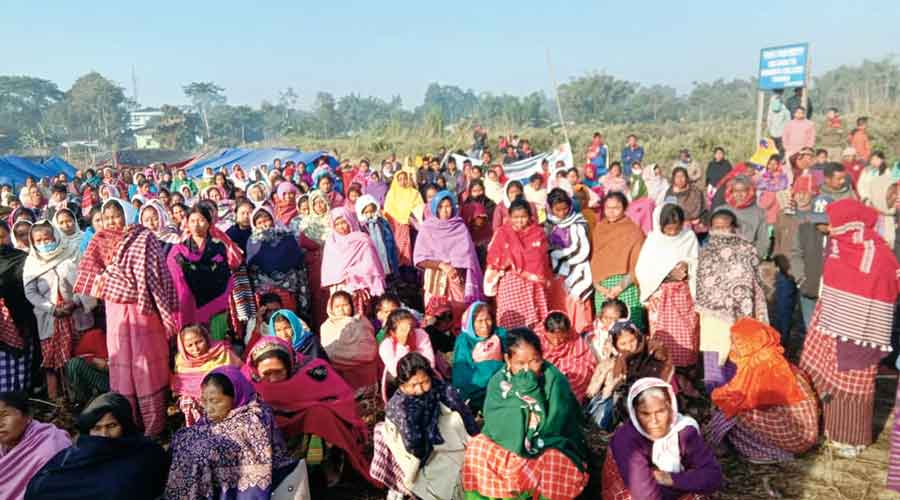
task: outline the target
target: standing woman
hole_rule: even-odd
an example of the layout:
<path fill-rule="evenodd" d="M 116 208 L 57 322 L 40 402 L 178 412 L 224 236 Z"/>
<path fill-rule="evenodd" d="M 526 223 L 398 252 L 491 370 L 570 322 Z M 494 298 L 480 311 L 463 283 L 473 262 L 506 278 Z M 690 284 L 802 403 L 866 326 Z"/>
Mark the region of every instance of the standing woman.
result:
<path fill-rule="evenodd" d="M 361 231 L 354 213 L 346 207 L 339 207 L 331 210 L 332 232 L 324 244 L 322 264 L 321 286 L 329 289 L 329 296 L 337 291 L 345 291 L 353 295 L 355 308 L 364 315 L 371 297 L 383 295 L 385 289 L 385 274 L 375 247 L 369 235 Z"/>
<path fill-rule="evenodd" d="M 227 245 L 210 234 L 210 228 L 213 222 L 213 216 L 205 207 L 198 205 L 189 210 L 187 222 L 189 235 L 171 249 L 167 257 L 166 263 L 173 280 L 180 304 L 180 308 L 175 317 L 177 327 L 180 331 L 185 325 L 196 323 L 206 326 L 213 341 L 225 340 L 229 327 L 229 302 L 234 283 L 231 271 L 228 265 Z"/>
<path fill-rule="evenodd" d="M 23 268 L 29 253 L 13 248 L 9 226 L 4 221 L 0 221 L 0 364 L 3 368 L 0 372 L 0 391 L 25 391 L 31 388 L 32 381 L 33 357 L 36 350 L 38 330 L 33 309 L 25 294 L 23 279 Z"/>
<path fill-rule="evenodd" d="M 315 190 L 308 194 L 309 213 L 301 217 L 298 226 L 298 235 L 315 244 L 316 248 L 308 248 L 304 259 L 307 266 L 310 290 L 317 292 L 321 289 L 321 273 L 323 253 L 322 247 L 331 230 L 329 201 L 321 191 Z M 313 324 L 319 325 L 326 317 L 327 297 L 323 298 L 320 293 L 312 293 L 310 300 Z"/>
<path fill-rule="evenodd" d="M 166 395 L 169 379 L 167 339 L 177 331 L 174 314 L 179 310 L 178 297 L 158 241 L 152 232 L 142 226 L 129 223 L 134 220 L 132 208 L 128 203 L 117 199 L 111 199 L 103 204 L 104 229 L 91 240 L 82 259 L 74 292 L 104 300 L 106 310 L 110 381 L 111 389 L 129 398 L 138 421 L 143 423 L 145 435 L 158 436 L 164 428 Z"/>
<path fill-rule="evenodd" d="M 704 193 L 693 184 L 690 181 L 687 170 L 682 167 L 675 167 L 672 173 L 672 181 L 670 186 L 666 192 L 665 198 L 674 197 L 677 203 L 684 211 L 687 222 L 695 232 L 702 232 L 703 226 L 702 218 L 706 213 L 706 197 Z"/>
<path fill-rule="evenodd" d="M 554 275 L 550 291 L 550 309 L 565 311 L 571 322 L 575 331 L 580 333 L 591 327 L 593 319 L 593 308 L 590 300 L 593 284 L 590 263 L 591 241 L 587 222 L 581 213 L 575 210 L 574 202 L 565 191 L 555 187 L 549 194 L 547 200 L 548 209 L 547 226 L 549 230 L 550 260 Z"/>
<path fill-rule="evenodd" d="M 367 194 L 360 197 L 356 202 L 355 211 L 361 226 L 362 231 L 369 235 L 378 254 L 385 276 L 397 273 L 399 267 L 396 244 L 390 225 L 386 219 L 382 216 L 379 203 L 373 196 Z"/>
<path fill-rule="evenodd" d="M 449 191 L 440 191 L 431 202 L 431 210 L 435 216 L 426 219 L 421 225 L 415 248 L 414 259 L 415 265 L 425 271 L 424 282 L 424 303 L 428 305 L 433 297 L 444 297 L 448 299 L 453 313 L 454 321 L 458 321 L 466 306 L 482 297 L 482 273 L 473 242 L 464 221 L 459 217 L 455 197 Z"/>
<path fill-rule="evenodd" d="M 309 290 L 303 253 L 294 234 L 285 228 L 276 225 L 274 216 L 268 208 L 260 206 L 253 213 L 251 220 L 253 232 L 248 241 L 246 260 L 249 275 L 257 296 L 271 292 L 279 295 L 285 308 L 293 310 L 308 318 L 309 314 Z"/>
<path fill-rule="evenodd" d="M 641 285 L 641 302 L 647 308 L 649 329 L 652 338 L 657 339 L 666 347 L 673 365 L 677 367 L 687 367 L 695 365 L 699 351 L 699 319 L 695 311 L 693 298 L 696 288 L 697 267 L 699 250 L 696 234 L 684 225 L 684 212 L 678 205 L 668 203 L 654 210 L 654 228 L 642 246 L 635 269 L 635 275 Z"/>
<path fill-rule="evenodd" d="M 412 232 L 410 219 L 415 210 L 424 204 L 421 195 L 410 180 L 409 172 L 402 170 L 395 174 L 390 187 L 385 197 L 384 214 L 392 226 L 397 245 L 400 267 L 413 267 L 413 262 Z"/>
<path fill-rule="evenodd" d="M 493 230 L 496 232 L 500 226 L 508 222 L 512 202 L 521 197 L 524 199 L 524 190 L 522 182 L 515 180 L 508 180 L 505 185 L 503 191 L 504 196 L 502 202 L 497 204 L 490 218 Z M 533 204 L 529 203 L 531 212 L 536 220 L 537 216 L 537 211 Z"/>
<path fill-rule="evenodd" d="M 604 217 L 594 229 L 591 239 L 593 247 L 591 258 L 591 270 L 594 287 L 595 311 L 599 316 L 603 302 L 617 298 L 627 305 L 629 310 L 629 319 L 640 328 L 644 329 L 643 309 L 640 302 L 640 294 L 635 276 L 635 268 L 645 237 L 642 229 L 624 214 L 629 204 L 625 194 L 618 192 L 611 192 L 603 199 Z"/>
<path fill-rule="evenodd" d="M 522 198 L 514 201 L 510 204 L 507 221 L 497 229 L 488 249 L 486 277 L 485 281 L 492 290 L 496 292 L 497 318 L 498 326 L 506 328 L 526 327 L 539 330 L 548 310 L 547 285 L 552 275 L 548 259 L 549 245 L 542 227 L 536 223 L 529 203 Z"/>

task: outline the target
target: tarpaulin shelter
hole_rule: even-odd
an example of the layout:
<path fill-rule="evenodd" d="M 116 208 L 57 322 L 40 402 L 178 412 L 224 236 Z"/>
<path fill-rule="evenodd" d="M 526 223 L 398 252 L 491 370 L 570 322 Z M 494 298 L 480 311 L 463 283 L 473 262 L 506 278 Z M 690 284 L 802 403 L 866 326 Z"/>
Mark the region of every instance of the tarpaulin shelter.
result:
<path fill-rule="evenodd" d="M 31 177 L 38 179 L 57 175 L 61 170 L 46 164 L 37 163 L 22 157 L 14 156 L 2 156 L 0 159 L 0 183 L 9 183 L 18 186 L 22 185 L 27 177 Z"/>
<path fill-rule="evenodd" d="M 200 177 L 207 167 L 212 168 L 214 172 L 218 172 L 223 166 L 230 170 L 236 164 L 240 164 L 247 173 L 254 167 L 264 164 L 271 167 L 275 159 L 280 159 L 283 166 L 287 161 L 300 162 L 307 164 L 317 162 L 321 157 L 326 157 L 330 166 L 335 169 L 339 164 L 338 160 L 324 150 L 308 152 L 303 152 L 297 149 L 279 148 L 256 149 L 240 148 L 227 148 L 199 157 L 184 167 L 189 177 Z"/>
<path fill-rule="evenodd" d="M 164 163 L 168 166 L 177 168 L 194 159 L 191 154 L 173 150 L 157 149 L 127 149 L 114 152 L 108 152 L 98 155 L 95 164 L 96 168 L 112 167 L 114 165 L 121 169 L 126 168 L 132 168 L 143 169 L 152 164 Z"/>
<path fill-rule="evenodd" d="M 74 177 L 77 171 L 77 168 L 58 156 L 53 156 L 43 161 L 43 165 L 56 172 L 57 174 L 61 172 L 66 174 L 70 178 Z"/>

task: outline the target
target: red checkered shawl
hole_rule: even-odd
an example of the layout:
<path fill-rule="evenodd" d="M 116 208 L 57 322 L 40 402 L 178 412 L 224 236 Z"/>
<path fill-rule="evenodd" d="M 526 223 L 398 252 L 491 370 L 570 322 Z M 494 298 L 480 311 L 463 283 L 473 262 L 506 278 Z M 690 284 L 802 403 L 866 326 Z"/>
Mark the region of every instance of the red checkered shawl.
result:
<path fill-rule="evenodd" d="M 172 279 L 165 264 L 165 256 L 159 242 L 151 231 L 139 225 L 131 225 L 124 231 L 102 230 L 91 240 L 80 263 L 78 275 L 74 289 L 75 293 L 92 296 L 105 301 L 123 304 L 136 304 L 143 314 L 159 314 L 170 335 L 176 330 L 172 315 L 178 308 L 178 299 Z"/>

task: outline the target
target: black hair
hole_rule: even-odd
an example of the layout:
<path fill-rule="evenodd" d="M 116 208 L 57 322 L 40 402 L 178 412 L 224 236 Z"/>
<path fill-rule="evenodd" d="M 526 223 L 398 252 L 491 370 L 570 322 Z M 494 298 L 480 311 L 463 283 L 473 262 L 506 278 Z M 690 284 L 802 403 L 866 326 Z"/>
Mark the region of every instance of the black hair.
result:
<path fill-rule="evenodd" d="M 659 227 L 661 229 L 668 225 L 673 224 L 683 225 L 685 218 L 684 210 L 679 206 L 671 203 L 664 205 L 660 213 Z"/>
<path fill-rule="evenodd" d="M 864 116 L 857 118 L 856 122 L 857 126 L 858 126 L 869 123 L 868 122 L 868 118 L 867 116 Z"/>
<path fill-rule="evenodd" d="M 197 203 L 186 214 L 188 218 L 193 214 L 199 214 L 206 220 L 208 224 L 212 224 L 213 219 L 212 212 L 203 204 Z"/>
<path fill-rule="evenodd" d="M 125 218 L 125 210 L 123 206 L 118 202 L 107 202 L 103 204 L 102 208 L 104 212 L 112 208 L 118 212 Z"/>
<path fill-rule="evenodd" d="M 417 352 L 410 352 L 402 357 L 398 362 L 396 372 L 397 373 L 396 382 L 399 386 L 406 383 L 419 372 L 424 372 L 432 379 L 436 378 L 430 363 L 423 355 Z"/>
<path fill-rule="evenodd" d="M 825 164 L 823 169 L 825 178 L 831 178 L 836 173 L 843 172 L 847 169 L 840 163 L 836 162 L 829 162 Z"/>
<path fill-rule="evenodd" d="M 277 293 L 268 292 L 260 295 L 259 301 L 260 305 L 269 303 L 276 302 L 283 305 L 281 297 Z"/>
<path fill-rule="evenodd" d="M 203 387 L 210 385 L 212 385 L 220 389 L 223 394 L 233 398 L 235 395 L 235 389 L 230 379 L 225 374 L 214 372 L 212 373 L 208 373 L 203 379 L 201 385 Z"/>
<path fill-rule="evenodd" d="M 126 397 L 116 392 L 107 392 L 96 397 L 84 408 L 77 418 L 76 425 L 81 434 L 87 435 L 94 426 L 107 414 L 111 414 L 122 428 L 123 436 L 130 436 L 137 435 L 139 431 L 135 423 L 131 405 Z"/>
<path fill-rule="evenodd" d="M 440 188 L 434 183 L 429 182 L 421 185 L 420 193 L 423 199 L 427 198 L 426 197 L 427 190 L 433 189 L 436 191 L 440 191 Z M 411 181 L 415 182 L 415 179 L 406 172 L 402 172 L 407 174 Z"/>
<path fill-rule="evenodd" d="M 560 188 L 553 188 L 550 192 L 547 197 L 547 203 L 550 208 L 559 203 L 565 203 L 571 208 L 573 204 L 572 200 L 568 193 L 564 190 Z"/>
<path fill-rule="evenodd" d="M 622 334 L 627 332 L 635 336 L 640 344 L 644 338 L 643 332 L 641 332 L 639 328 L 630 321 L 623 321 L 618 328 L 614 326 L 614 327 L 610 329 L 610 337 L 613 347 L 616 347 L 618 341 Z"/>
<path fill-rule="evenodd" d="M 616 199 L 622 204 L 623 210 L 627 210 L 629 203 L 627 198 L 625 194 L 621 192 L 617 191 L 610 191 L 603 199 L 603 204 L 604 208 L 608 200 L 612 199 Z"/>
<path fill-rule="evenodd" d="M 717 152 L 721 151 L 723 154 L 724 156 L 725 152 L 724 147 L 718 146 L 714 148 L 714 154 Z"/>
<path fill-rule="evenodd" d="M 521 344 L 528 344 L 540 354 L 542 354 L 540 339 L 538 337 L 531 329 L 524 327 L 508 330 L 506 340 L 503 344 L 503 353 L 506 355 L 511 356 L 513 351 L 518 349 Z"/>
<path fill-rule="evenodd" d="M 805 107 L 801 106 L 797 106 L 799 107 L 795 108 L 792 114 L 794 114 L 799 110 L 803 110 L 805 114 L 806 110 L 807 111 Z M 796 88 L 795 91 L 797 90 Z"/>
<path fill-rule="evenodd" d="M 827 150 L 823 148 L 820 148 L 816 150 L 816 156 L 823 154 L 829 155 Z"/>
<path fill-rule="evenodd" d="M 690 178 L 686 168 L 682 167 L 675 167 L 672 172 L 671 177 L 672 184 L 674 184 L 674 181 L 675 177 L 678 173 L 682 173 L 685 177 L 685 178 L 689 183 L 690 179 Z"/>
<path fill-rule="evenodd" d="M 65 185 L 59 184 L 54 184 L 50 191 L 53 193 L 58 193 L 67 194 L 67 188 Z"/>
<path fill-rule="evenodd" d="M 616 298 L 617 299 L 609 299 L 602 302 L 600 309 L 601 312 L 608 307 L 617 309 L 619 313 L 620 319 L 628 318 L 629 314 L 628 306 L 620 299 Z"/>
<path fill-rule="evenodd" d="M 8 392 L 0 392 L 0 402 L 3 402 L 7 406 L 14 408 L 26 415 L 30 415 L 30 405 L 28 401 L 28 397 L 26 393 L 21 391 L 10 391 Z"/>
<path fill-rule="evenodd" d="M 400 299 L 397 295 L 388 292 L 379 297 L 375 302 L 376 307 L 377 307 L 384 303 L 391 303 L 399 307 L 403 305 Z"/>
<path fill-rule="evenodd" d="M 565 313 L 558 311 L 554 311 L 549 313 L 543 322 L 544 327 L 546 332 L 569 332 L 572 327 L 571 321 Z"/>
<path fill-rule="evenodd" d="M 514 180 L 510 181 L 504 189 L 504 192 L 508 197 L 509 189 L 514 185 L 518 186 L 520 190 L 523 194 L 519 196 L 524 196 L 524 187 L 520 180 Z"/>
<path fill-rule="evenodd" d="M 252 208 L 250 210 L 255 209 L 255 205 L 247 198 L 243 197 L 236 199 L 234 206 L 234 210 L 235 214 L 236 214 L 239 208 L 243 206 L 248 205 Z"/>
<path fill-rule="evenodd" d="M 535 173 L 529 177 L 529 183 L 532 183 L 538 181 L 543 182 L 543 176 L 539 173 Z"/>
<path fill-rule="evenodd" d="M 322 180 L 327 178 L 334 186 L 334 180 L 329 176 L 331 175 L 321 175 L 316 181 L 316 187 L 319 188 L 322 181 Z"/>
<path fill-rule="evenodd" d="M 531 212 L 530 203 L 520 196 L 513 200 L 509 207 L 508 212 L 511 215 L 514 211 L 519 210 L 523 210 L 527 213 L 529 217 L 533 215 Z"/>
<path fill-rule="evenodd" d="M 32 234 L 37 231 L 42 231 L 49 232 L 50 234 L 55 236 L 54 231 L 54 226 L 48 221 L 45 220 L 40 222 L 33 224 L 30 229 L 29 233 Z"/>
<path fill-rule="evenodd" d="M 265 352 L 257 357 L 250 360 L 251 364 L 254 368 L 258 367 L 260 363 L 268 359 L 273 358 L 277 359 L 281 361 L 286 370 L 290 370 L 292 365 L 291 359 L 289 354 L 283 350 L 279 349 L 273 349 Z"/>
<path fill-rule="evenodd" d="M 879 168 L 879 175 L 882 175 L 886 170 L 888 166 L 885 160 L 885 156 L 883 152 L 879 150 L 877 150 L 870 154 L 869 162 L 874 156 L 882 160 L 882 164 Z"/>
<path fill-rule="evenodd" d="M 608 170 L 611 170 L 614 166 L 617 167 L 622 171 L 623 169 L 622 165 L 620 161 L 614 161 L 610 163 Z"/>
<path fill-rule="evenodd" d="M 356 312 L 354 303 L 352 295 L 350 293 L 340 290 L 342 291 L 337 291 L 332 294 L 328 302 L 334 301 L 333 300 L 338 297 L 342 297 L 350 304 L 351 308 L 351 315 L 354 315 Z"/>
<path fill-rule="evenodd" d="M 402 308 L 394 310 L 390 313 L 385 323 L 385 331 L 389 334 L 396 328 L 397 324 L 403 321 L 412 320 L 415 325 L 416 320 L 410 311 Z"/>
<path fill-rule="evenodd" d="M 714 219 L 721 218 L 727 218 L 730 222 L 730 226 L 736 229 L 739 227 L 738 220 L 736 216 L 731 210 L 720 208 L 715 211 L 710 218 L 710 224 Z"/>

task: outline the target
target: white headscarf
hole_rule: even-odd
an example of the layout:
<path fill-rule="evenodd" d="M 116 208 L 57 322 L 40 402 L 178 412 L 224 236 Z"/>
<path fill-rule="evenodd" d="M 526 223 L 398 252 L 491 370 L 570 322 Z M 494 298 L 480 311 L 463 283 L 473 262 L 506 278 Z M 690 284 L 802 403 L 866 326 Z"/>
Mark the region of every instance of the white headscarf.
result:
<path fill-rule="evenodd" d="M 640 299 L 643 304 L 656 292 L 668 275 L 679 262 L 686 262 L 688 266 L 688 283 L 693 297 L 696 289 L 696 274 L 699 251 L 698 239 L 692 230 L 683 227 L 677 236 L 669 236 L 663 233 L 660 221 L 662 209 L 667 205 L 675 205 L 671 203 L 666 203 L 655 208 L 653 215 L 653 227 L 642 247 L 635 268 L 635 276 L 640 285 Z"/>
<path fill-rule="evenodd" d="M 669 182 L 664 176 L 658 175 L 655 172 L 657 164 L 652 164 L 643 168 L 642 177 L 647 187 L 648 193 L 648 197 L 652 199 L 658 206 L 662 205 L 667 191 L 669 188 Z"/>
<path fill-rule="evenodd" d="M 358 220 L 362 223 L 366 223 L 366 218 L 363 214 L 363 210 L 370 205 L 375 205 L 376 209 L 376 215 L 380 213 L 381 208 L 379 203 L 371 194 L 366 194 L 359 197 L 356 201 L 354 206 L 356 215 Z"/>
<path fill-rule="evenodd" d="M 670 473 L 677 473 L 682 471 L 681 454 L 678 433 L 688 427 L 694 427 L 699 433 L 699 426 L 693 418 L 678 413 L 677 399 L 671 386 L 662 380 L 657 378 L 648 377 L 637 380 L 630 388 L 627 400 L 627 406 L 631 423 L 640 434 L 653 442 L 652 449 L 652 463 L 662 471 Z M 658 387 L 664 389 L 669 399 L 672 418 L 672 423 L 666 436 L 656 439 L 649 436 L 641 426 L 634 409 L 634 402 L 640 394 L 649 389 Z"/>
<path fill-rule="evenodd" d="M 121 208 L 124 215 L 125 225 L 127 226 L 138 223 L 137 215 L 137 211 L 131 203 L 118 198 L 108 198 L 101 206 L 101 214 L 109 204 L 114 203 L 118 204 Z"/>

